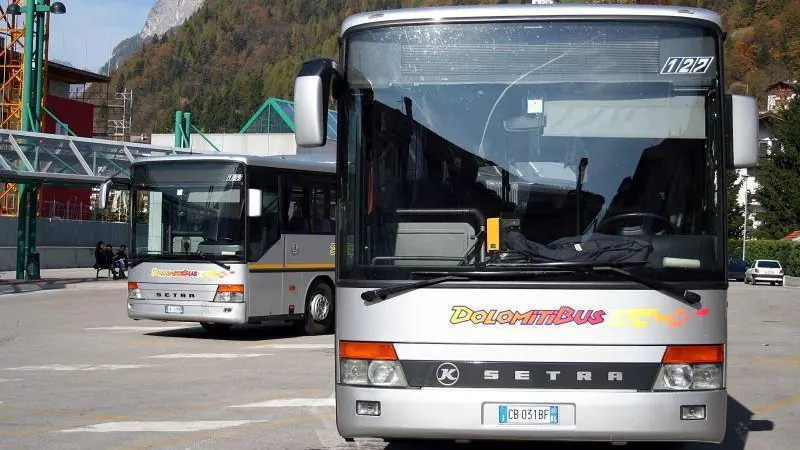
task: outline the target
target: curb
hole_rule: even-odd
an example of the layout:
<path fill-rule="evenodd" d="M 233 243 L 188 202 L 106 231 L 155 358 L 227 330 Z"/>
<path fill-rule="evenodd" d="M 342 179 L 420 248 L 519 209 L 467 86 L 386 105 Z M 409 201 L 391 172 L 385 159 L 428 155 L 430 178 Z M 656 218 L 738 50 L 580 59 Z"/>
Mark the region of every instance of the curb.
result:
<path fill-rule="evenodd" d="M 800 277 L 798 277 L 784 276 L 784 286 L 793 287 L 800 287 Z"/>
<path fill-rule="evenodd" d="M 53 290 L 63 290 L 68 288 L 68 287 L 87 283 L 110 282 L 119 281 L 115 280 L 97 279 L 93 277 L 89 278 L 75 278 L 61 279 L 39 280 L 13 280 L 6 282 L 0 282 L 0 296 L 13 294 Z"/>

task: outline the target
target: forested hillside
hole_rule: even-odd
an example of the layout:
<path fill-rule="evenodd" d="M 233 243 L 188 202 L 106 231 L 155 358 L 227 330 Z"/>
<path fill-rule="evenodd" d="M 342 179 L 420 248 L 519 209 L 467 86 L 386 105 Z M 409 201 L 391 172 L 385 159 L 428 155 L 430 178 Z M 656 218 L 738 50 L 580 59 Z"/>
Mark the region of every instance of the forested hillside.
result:
<path fill-rule="evenodd" d="M 211 132 L 237 132 L 268 96 L 291 98 L 294 77 L 302 61 L 311 57 L 337 56 L 337 31 L 344 17 L 359 11 L 426 5 L 495 3 L 518 3 L 518 1 L 376 0 L 242 0 L 207 0 L 202 8 L 172 36 L 157 42 L 148 43 L 113 74 L 111 87 L 120 90 L 125 87 L 134 91 L 133 133 L 172 132 L 175 110 L 182 109 L 192 112 L 193 122 L 203 130 Z M 755 95 L 775 81 L 800 76 L 800 0 L 638 0 L 643 4 L 669 4 L 710 8 L 723 15 L 729 35 L 726 45 L 726 82 L 740 92 Z M 620 0 L 594 3 L 637 3 L 631 0 Z"/>

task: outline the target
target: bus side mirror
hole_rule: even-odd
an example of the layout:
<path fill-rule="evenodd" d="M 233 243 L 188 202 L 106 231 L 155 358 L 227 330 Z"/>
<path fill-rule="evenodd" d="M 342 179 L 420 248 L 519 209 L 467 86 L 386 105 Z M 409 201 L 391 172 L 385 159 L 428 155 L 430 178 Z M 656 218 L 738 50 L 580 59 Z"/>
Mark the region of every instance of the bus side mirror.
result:
<path fill-rule="evenodd" d="M 729 95 L 727 100 L 730 116 L 729 129 L 732 151 L 730 168 L 743 168 L 756 166 L 758 161 L 759 147 L 758 131 L 759 125 L 757 104 L 755 98 L 747 96 Z"/>
<path fill-rule="evenodd" d="M 259 189 L 248 189 L 248 217 L 261 217 L 262 201 L 262 191 Z"/>
<path fill-rule="evenodd" d="M 108 201 L 108 197 L 112 183 L 112 179 L 107 179 L 100 185 L 99 190 L 98 198 L 99 208 L 101 210 L 106 209 Z"/>
<path fill-rule="evenodd" d="M 295 142 L 299 147 L 315 147 L 325 145 L 327 138 L 327 130 L 329 98 L 332 77 L 335 77 L 337 82 L 342 78 L 338 68 L 338 64 L 335 60 L 327 58 L 309 60 L 303 64 L 295 80 L 294 97 Z"/>

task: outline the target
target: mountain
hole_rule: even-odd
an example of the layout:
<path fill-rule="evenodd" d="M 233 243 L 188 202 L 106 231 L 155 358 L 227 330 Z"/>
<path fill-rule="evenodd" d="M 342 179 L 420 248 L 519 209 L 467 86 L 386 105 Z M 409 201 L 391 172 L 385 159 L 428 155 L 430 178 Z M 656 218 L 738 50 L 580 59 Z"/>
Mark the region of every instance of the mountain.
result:
<path fill-rule="evenodd" d="M 172 32 L 183 23 L 202 6 L 204 0 L 158 0 L 151 9 L 143 27 L 139 33 L 123 40 L 113 49 L 111 59 L 100 68 L 100 73 L 106 73 L 116 70 L 125 61 L 141 49 L 146 40 L 153 37 L 159 37 Z"/>
<path fill-rule="evenodd" d="M 149 13 L 144 26 L 139 35 L 143 40 L 153 36 L 161 36 L 174 28 L 182 24 L 197 11 L 202 4 L 204 0 L 158 0 Z"/>
<path fill-rule="evenodd" d="M 112 74 L 112 86 L 116 89 L 128 88 L 134 90 L 133 133 L 172 132 L 175 110 L 191 111 L 194 124 L 207 132 L 236 132 L 269 96 L 291 98 L 294 78 L 303 60 L 315 57 L 338 57 L 337 37 L 340 24 L 345 17 L 356 12 L 411 6 L 490 3 L 519 3 L 519 1 L 365 0 L 308 0 L 301 2 L 282 0 L 205 0 L 204 5 L 168 38 L 147 42 Z M 643 4 L 669 4 L 710 8 L 723 15 L 729 36 L 725 44 L 725 83 L 751 95 L 759 95 L 774 81 L 800 76 L 800 0 L 638 0 Z M 636 0 L 620 0 L 606 3 L 632 3 Z"/>
<path fill-rule="evenodd" d="M 112 52 L 112 55 L 109 61 L 102 66 L 99 71 L 100 73 L 105 74 L 113 71 L 120 67 L 122 63 L 133 55 L 142 48 L 143 41 L 138 33 L 125 39 L 115 46 Z"/>

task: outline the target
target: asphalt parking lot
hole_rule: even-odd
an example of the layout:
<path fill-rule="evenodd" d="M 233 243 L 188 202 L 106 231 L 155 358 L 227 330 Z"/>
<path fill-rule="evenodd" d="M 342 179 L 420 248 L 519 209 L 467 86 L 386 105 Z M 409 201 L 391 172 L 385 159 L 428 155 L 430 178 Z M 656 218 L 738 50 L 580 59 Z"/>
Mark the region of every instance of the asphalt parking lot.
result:
<path fill-rule="evenodd" d="M 125 314 L 125 285 L 121 282 L 81 284 L 73 288 L 0 296 L 0 449 L 144 449 L 224 448 L 229 449 L 391 449 L 380 440 L 360 440 L 346 445 L 336 431 L 333 404 L 333 338 L 298 336 L 281 327 L 244 327 L 221 339 L 208 336 L 199 326 L 130 321 Z M 800 320 L 800 289 L 788 287 L 752 286 L 734 283 L 729 295 L 729 430 L 722 446 L 694 445 L 690 449 L 766 450 L 795 448 L 800 434 Z M 595 445 L 580 446 L 516 444 L 507 448 L 608 448 Z M 424 445 L 438 449 L 499 448 L 491 445 Z"/>

